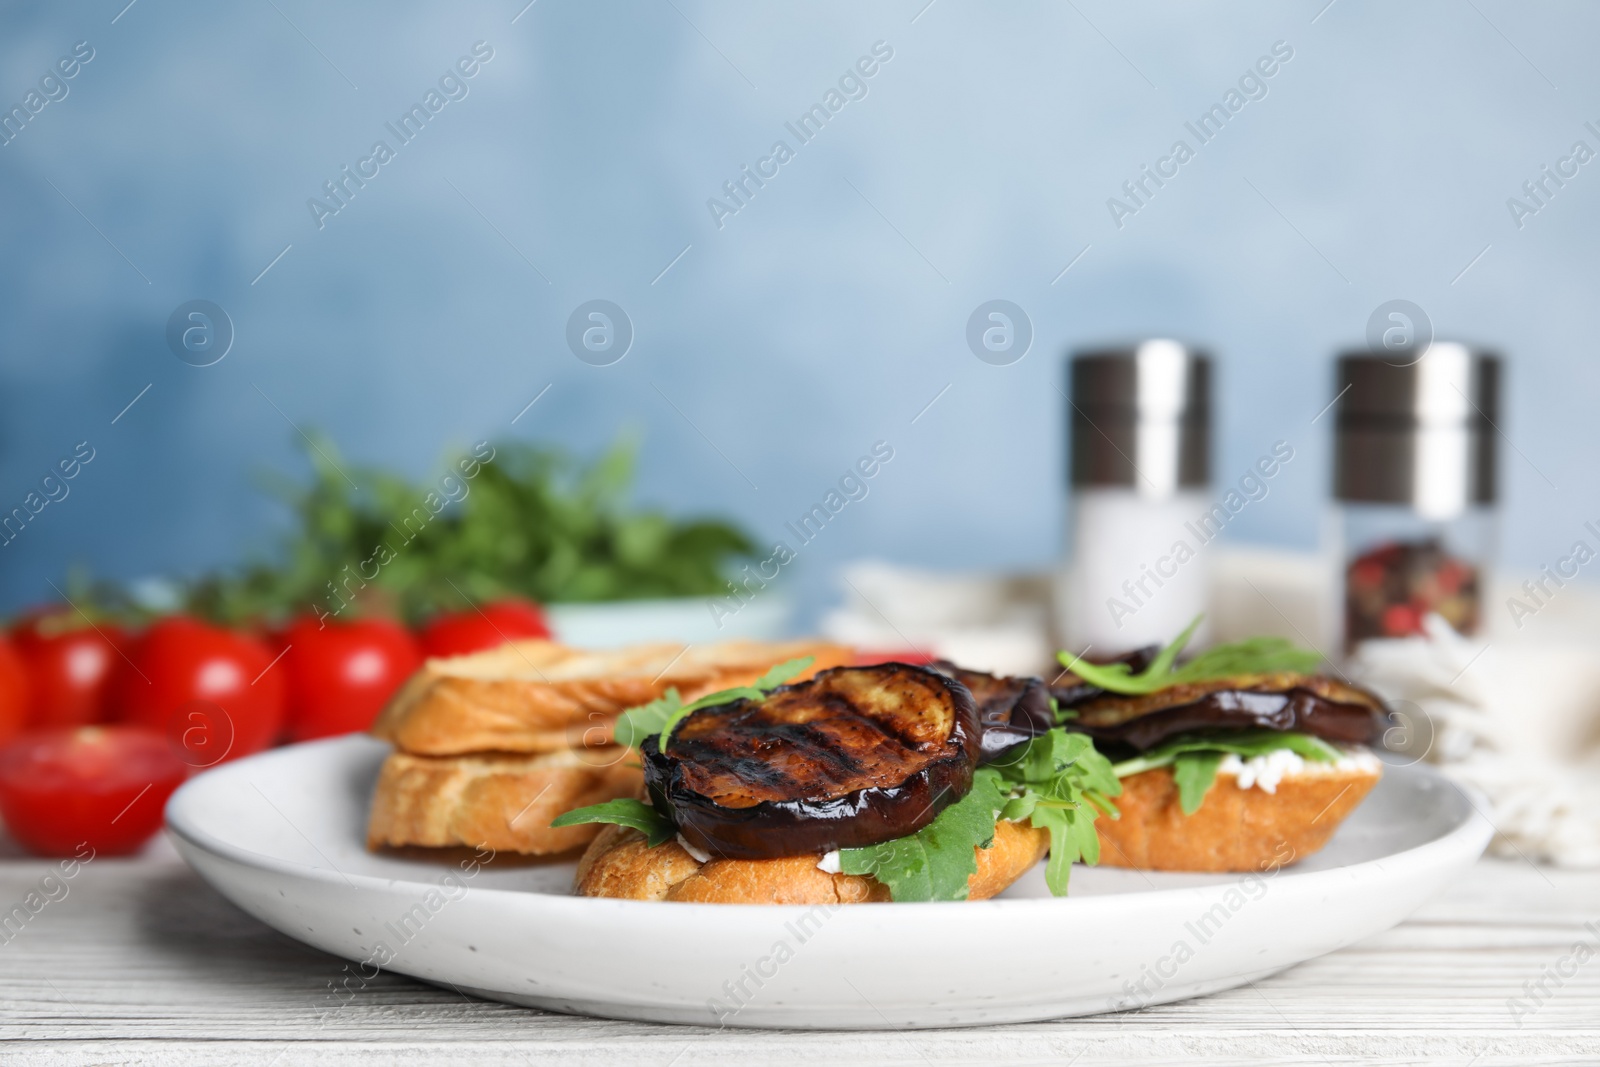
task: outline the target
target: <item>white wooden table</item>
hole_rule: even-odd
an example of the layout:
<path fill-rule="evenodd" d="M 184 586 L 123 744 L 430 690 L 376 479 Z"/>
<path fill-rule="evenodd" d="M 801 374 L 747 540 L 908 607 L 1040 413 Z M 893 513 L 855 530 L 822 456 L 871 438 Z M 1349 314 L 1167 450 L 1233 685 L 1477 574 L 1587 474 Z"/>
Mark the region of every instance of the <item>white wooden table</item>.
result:
<path fill-rule="evenodd" d="M 962 1063 L 1075 1064 L 1409 1063 L 1422 1061 L 1465 1064 L 1600 1063 L 1600 872 L 1571 872 L 1489 859 L 1405 925 L 1250 987 L 1140 1012 L 982 1029 L 863 1033 L 721 1030 L 617 1022 L 535 1012 L 477 1000 L 398 976 L 381 976 L 341 1009 L 329 990 L 343 963 L 269 929 L 228 904 L 187 869 L 163 841 L 137 860 L 96 860 L 73 878 L 68 895 L 46 906 L 0 950 L 0 1064 L 164 1064 L 431 1063 L 497 1065 L 631 1063 L 649 1067 L 815 1063 L 938 1065 Z M 50 867 L 35 860 L 0 858 L 0 906 L 20 901 Z M 1543 977 L 1548 996 L 1517 1020 L 1509 1002 Z M 1571 951 L 1579 941 L 1596 949 L 1581 965 Z"/>

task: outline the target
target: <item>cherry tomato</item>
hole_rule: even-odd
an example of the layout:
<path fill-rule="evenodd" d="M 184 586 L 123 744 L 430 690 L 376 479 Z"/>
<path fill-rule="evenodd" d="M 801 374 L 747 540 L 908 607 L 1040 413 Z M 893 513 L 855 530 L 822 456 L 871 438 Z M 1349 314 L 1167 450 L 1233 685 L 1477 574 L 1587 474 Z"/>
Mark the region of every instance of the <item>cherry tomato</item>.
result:
<path fill-rule="evenodd" d="M 0 743 L 21 731 L 26 723 L 30 701 L 31 681 L 24 660 L 9 641 L 0 637 Z"/>
<path fill-rule="evenodd" d="M 296 741 L 360 731 L 369 727 L 395 690 L 422 664 L 415 639 L 399 624 L 380 619 L 324 623 L 310 616 L 297 619 L 283 634 L 287 649 L 284 660 L 288 690 L 287 735 Z"/>
<path fill-rule="evenodd" d="M 1352 567 L 1350 579 L 1352 584 L 1366 588 L 1376 588 L 1380 586 L 1383 580 L 1385 572 L 1381 564 L 1371 559 L 1365 559 L 1355 563 Z"/>
<path fill-rule="evenodd" d="M 1384 635 L 1392 637 L 1408 636 L 1421 633 L 1421 619 L 1423 612 L 1418 608 L 1409 604 L 1396 604 L 1389 607 L 1383 612 L 1382 623 Z"/>
<path fill-rule="evenodd" d="M 119 663 L 111 684 L 110 707 L 113 718 L 165 732 L 169 740 L 182 747 L 191 766 L 205 766 L 262 750 L 277 738 L 284 716 L 285 675 L 266 645 L 247 635 L 219 628 L 186 616 L 170 616 L 157 621 L 134 642 L 129 662 Z"/>
<path fill-rule="evenodd" d="M 31 685 L 31 696 L 28 723 L 29 727 L 76 726 L 106 721 L 106 693 L 114 670 L 122 658 L 117 646 L 127 642 L 121 628 L 109 623 L 86 624 L 75 613 L 53 610 L 32 615 L 13 627 L 11 638 L 27 666 Z"/>
<path fill-rule="evenodd" d="M 166 799 L 184 780 L 189 769 L 159 732 L 136 726 L 89 726 L 28 732 L 0 749 L 0 814 L 12 836 L 31 851 L 45 856 L 84 856 L 85 845 L 94 854 L 125 854 L 136 850 L 160 828 Z"/>
<path fill-rule="evenodd" d="M 1460 589 L 1470 575 L 1470 569 L 1458 561 L 1450 560 L 1442 564 L 1437 573 L 1437 580 L 1443 595 L 1447 597 L 1455 595 Z"/>
<path fill-rule="evenodd" d="M 437 615 L 425 625 L 419 635 L 424 654 L 429 657 L 445 657 L 462 655 L 497 647 L 509 641 L 528 638 L 549 638 L 551 633 L 539 608 L 530 602 L 509 598 L 487 603 L 481 607 Z"/>

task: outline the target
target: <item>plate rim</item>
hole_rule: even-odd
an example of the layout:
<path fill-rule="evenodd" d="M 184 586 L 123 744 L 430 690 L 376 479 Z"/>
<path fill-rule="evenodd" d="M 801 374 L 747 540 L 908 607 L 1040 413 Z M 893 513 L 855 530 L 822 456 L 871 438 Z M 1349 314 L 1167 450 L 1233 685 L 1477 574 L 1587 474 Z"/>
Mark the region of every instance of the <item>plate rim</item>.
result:
<path fill-rule="evenodd" d="M 210 772 L 188 779 L 169 799 L 164 811 L 164 828 L 183 844 L 234 864 L 335 886 L 385 892 L 411 887 L 422 893 L 437 888 L 435 882 L 321 868 L 253 851 L 185 822 L 182 809 Z M 1475 852 L 1481 856 L 1496 830 L 1483 812 L 1484 794 L 1425 764 L 1412 764 L 1385 770 L 1419 773 L 1454 792 L 1468 806 L 1463 820 L 1448 832 L 1415 846 L 1375 858 L 1321 870 L 1298 871 L 1291 867 L 1278 872 L 1309 888 L 1316 882 L 1344 879 L 1396 861 L 1429 868 L 1435 854 L 1454 856 L 1472 839 L 1479 838 Z M 1222 891 L 1242 883 L 1254 872 L 1150 872 L 1238 875 L 1216 883 L 1084 896 L 897 903 L 894 910 L 941 908 L 957 904 L 1015 911 L 1057 909 L 1070 905 L 1083 909 L 1113 911 L 1140 901 Z M 599 906 L 625 910 L 624 915 L 638 913 L 638 909 L 672 908 L 675 915 L 687 908 L 727 915 L 731 910 L 748 914 L 801 915 L 818 905 L 746 903 L 742 904 L 647 901 L 587 897 L 536 890 L 473 886 L 471 892 L 495 898 L 538 898 L 543 906 L 588 912 Z M 282 747 L 227 763 L 213 770 L 237 769 L 255 759 L 290 756 L 296 748 L 348 746 L 352 740 L 375 741 L 362 735 L 348 735 Z"/>

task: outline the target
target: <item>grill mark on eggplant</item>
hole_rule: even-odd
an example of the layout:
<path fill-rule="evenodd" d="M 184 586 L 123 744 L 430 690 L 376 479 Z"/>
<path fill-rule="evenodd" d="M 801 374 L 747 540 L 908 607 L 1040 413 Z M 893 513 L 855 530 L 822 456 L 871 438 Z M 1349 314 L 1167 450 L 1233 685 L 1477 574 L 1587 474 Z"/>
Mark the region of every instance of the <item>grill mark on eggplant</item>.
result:
<path fill-rule="evenodd" d="M 737 794 L 715 789 L 705 777 L 694 775 L 693 769 L 700 766 L 711 766 L 725 769 L 725 774 L 748 785 L 751 794 L 768 794 L 764 799 L 781 799 L 804 794 L 820 780 L 843 780 L 860 776 L 868 770 L 867 766 L 840 745 L 837 735 L 806 723 L 772 725 L 767 731 L 773 746 L 784 746 L 788 755 L 787 765 L 816 765 L 820 772 L 811 780 L 788 772 L 786 767 L 762 757 L 762 753 L 748 754 L 736 746 L 735 740 L 724 734 L 674 740 L 673 753 L 685 766 L 685 782 L 728 806 L 743 807 L 759 802 L 757 797 L 741 797 Z"/>
<path fill-rule="evenodd" d="M 735 705 L 733 714 L 717 715 L 715 708 L 670 743 L 674 755 L 680 755 L 685 785 L 726 805 L 742 807 L 765 800 L 781 800 L 799 796 L 824 799 L 863 787 L 894 785 L 936 755 L 940 746 L 906 743 L 902 734 L 852 708 L 847 714 L 837 700 L 824 703 L 825 714 L 801 722 L 765 721 L 749 706 Z"/>

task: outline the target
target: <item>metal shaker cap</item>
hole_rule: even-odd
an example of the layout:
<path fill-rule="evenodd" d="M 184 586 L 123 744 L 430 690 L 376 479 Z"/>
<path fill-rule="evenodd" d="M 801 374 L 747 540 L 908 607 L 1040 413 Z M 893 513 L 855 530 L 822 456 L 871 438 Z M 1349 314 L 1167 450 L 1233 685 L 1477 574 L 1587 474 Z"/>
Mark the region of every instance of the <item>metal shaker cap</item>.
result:
<path fill-rule="evenodd" d="M 1335 455 L 1335 496 L 1342 501 L 1408 504 L 1426 519 L 1449 519 L 1472 506 L 1493 504 L 1497 497 L 1496 426 L 1499 418 L 1500 358 L 1495 354 L 1454 342 L 1435 342 L 1421 349 L 1380 354 L 1364 351 L 1343 353 L 1338 360 L 1335 387 L 1338 408 Z"/>
<path fill-rule="evenodd" d="M 1070 484 L 1075 487 L 1129 487 L 1152 499 L 1170 496 L 1181 488 L 1206 486 L 1210 477 L 1210 358 L 1205 352 L 1170 339 L 1150 339 L 1130 346 L 1079 350 L 1070 358 L 1070 398 L 1068 404 Z"/>

